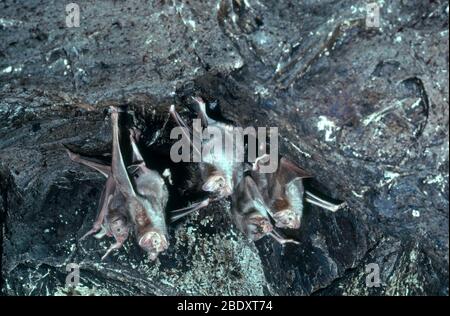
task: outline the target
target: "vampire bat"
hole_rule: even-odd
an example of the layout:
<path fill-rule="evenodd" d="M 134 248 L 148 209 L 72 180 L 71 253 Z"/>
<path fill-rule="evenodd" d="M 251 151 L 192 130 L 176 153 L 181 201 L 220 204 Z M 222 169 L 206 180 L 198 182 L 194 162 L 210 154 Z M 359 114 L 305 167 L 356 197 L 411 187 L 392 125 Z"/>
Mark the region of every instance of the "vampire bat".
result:
<path fill-rule="evenodd" d="M 317 205 L 323 208 L 334 212 L 345 206 L 345 202 L 337 205 L 322 199 L 310 192 L 305 190 L 303 184 L 303 179 L 311 177 L 311 175 L 284 157 L 281 158 L 277 171 L 274 173 L 259 173 L 259 164 L 263 162 L 268 156 L 259 158 L 255 161 L 251 174 L 254 179 L 257 186 L 261 191 L 265 201 L 270 209 L 270 214 L 275 222 L 276 227 L 285 228 L 296 229 L 300 227 L 303 210 L 303 200 L 309 203 Z"/>
<path fill-rule="evenodd" d="M 106 165 L 83 158 L 69 151 L 69 155 L 72 160 L 82 163 L 97 170 L 107 177 L 107 182 L 101 198 L 100 211 L 94 226 L 83 238 L 102 229 L 100 235 L 111 234 L 116 238 L 116 243 L 110 248 L 105 256 L 122 245 L 128 235 L 129 225 L 133 227 L 138 244 L 149 254 L 149 258 L 153 260 L 168 247 L 168 236 L 164 210 L 168 199 L 168 191 L 162 178 L 157 172 L 148 168 L 145 163 L 135 141 L 135 132 L 130 130 L 130 139 L 133 155 L 133 163 L 126 169 L 119 143 L 118 108 L 111 107 L 111 119 L 113 136 L 112 147 L 112 159 L 111 166 Z M 125 235 L 116 237 L 117 232 Z"/>
<path fill-rule="evenodd" d="M 66 149 L 71 160 L 82 164 L 92 168 L 98 171 L 107 178 L 107 180 L 102 192 L 99 205 L 99 212 L 93 226 L 85 235 L 80 238 L 80 241 L 91 235 L 96 233 L 95 238 L 101 238 L 105 236 L 114 237 L 116 241 L 107 251 L 102 258 L 103 261 L 113 250 L 121 248 L 121 247 L 128 237 L 130 229 L 129 217 L 125 206 L 125 200 L 123 195 L 117 188 L 111 173 L 111 167 L 107 165 L 100 163 L 86 157 L 81 156 L 72 152 L 68 149 Z"/>
<path fill-rule="evenodd" d="M 278 234 L 272 225 L 269 215 L 271 212 L 262 195 L 257 185 L 249 175 L 246 175 L 240 182 L 232 194 L 232 202 L 231 213 L 234 221 L 239 230 L 247 236 L 251 240 L 255 241 L 267 235 L 271 236 L 280 243 L 283 244 L 291 242 L 299 244 L 298 242 L 291 239 L 285 239 Z"/>
<path fill-rule="evenodd" d="M 171 115 L 180 127 L 182 127 L 183 132 L 190 141 L 194 153 L 201 157 L 200 169 L 202 185 L 201 189 L 205 192 L 211 193 L 214 200 L 220 199 L 231 195 L 235 186 L 241 179 L 243 172 L 242 162 L 238 161 L 235 157 L 243 156 L 243 148 L 235 147 L 233 126 L 229 124 L 217 121 L 211 118 L 207 115 L 205 102 L 200 97 L 192 98 L 197 106 L 197 112 L 200 119 L 205 130 L 200 131 L 201 145 L 194 141 L 193 134 L 196 132 L 189 128 L 181 117 L 176 111 L 174 105 L 171 106 L 169 111 Z M 223 144 L 233 144 L 233 148 L 228 152 L 223 149 Z M 215 150 L 204 150 L 213 148 Z M 218 150 L 217 145 L 221 150 Z"/>

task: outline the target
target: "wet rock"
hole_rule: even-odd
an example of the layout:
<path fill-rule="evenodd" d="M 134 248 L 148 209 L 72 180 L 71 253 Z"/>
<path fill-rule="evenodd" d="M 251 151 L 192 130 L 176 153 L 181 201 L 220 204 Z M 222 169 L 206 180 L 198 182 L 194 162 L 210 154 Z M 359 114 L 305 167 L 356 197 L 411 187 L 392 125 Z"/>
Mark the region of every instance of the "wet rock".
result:
<path fill-rule="evenodd" d="M 21 6 L 8 1 L 1 3 L 0 42 L 0 202 L 2 270 L 1 285 L 3 294 L 43 295 L 104 294 L 235 294 L 336 295 L 348 294 L 401 295 L 448 295 L 448 6 L 445 1 L 421 2 L 380 1 L 380 28 L 369 28 L 365 23 L 366 12 L 365 1 L 324 2 L 308 1 L 298 4 L 279 1 L 221 1 L 213 2 L 162 1 L 124 4 L 115 1 L 81 5 L 81 27 L 66 28 L 64 3 L 57 1 L 30 1 Z M 233 226 L 228 215 L 229 200 L 215 204 L 171 227 L 171 248 L 154 263 L 147 260 L 133 240 L 103 263 L 99 259 L 112 241 L 90 239 L 80 243 L 76 241 L 93 225 L 103 180 L 100 175 L 69 161 L 64 151 L 63 143 L 84 154 L 108 159 L 111 140 L 107 105 L 127 105 L 131 113 L 129 121 L 145 131 L 141 145 L 149 162 L 160 171 L 173 167 L 174 195 L 184 176 L 167 159 L 168 135 L 167 109 L 171 102 L 184 107 L 190 95 L 200 95 L 220 109 L 224 117 L 242 126 L 278 126 L 280 137 L 280 151 L 316 176 L 305 185 L 330 197 L 348 202 L 349 208 L 333 214 L 308 205 L 301 229 L 284 233 L 300 241 L 302 246 L 287 245 L 284 249 L 269 239 L 250 244 Z M 73 291 L 65 289 L 68 263 L 80 264 L 81 286 Z M 374 264 L 379 265 L 380 287 L 366 285 Z"/>

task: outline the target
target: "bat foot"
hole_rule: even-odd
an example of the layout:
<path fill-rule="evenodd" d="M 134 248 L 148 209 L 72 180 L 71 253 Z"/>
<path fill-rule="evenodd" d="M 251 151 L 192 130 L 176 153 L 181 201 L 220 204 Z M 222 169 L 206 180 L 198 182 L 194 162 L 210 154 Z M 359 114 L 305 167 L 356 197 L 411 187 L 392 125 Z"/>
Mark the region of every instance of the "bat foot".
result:
<path fill-rule="evenodd" d="M 101 261 L 104 261 L 112 252 L 112 251 L 120 249 L 122 247 L 123 243 L 119 242 L 116 242 L 116 243 L 110 246 L 105 254 L 102 256 Z"/>
<path fill-rule="evenodd" d="M 336 211 L 347 208 L 348 206 L 347 202 L 343 202 L 343 203 L 336 205 Z"/>

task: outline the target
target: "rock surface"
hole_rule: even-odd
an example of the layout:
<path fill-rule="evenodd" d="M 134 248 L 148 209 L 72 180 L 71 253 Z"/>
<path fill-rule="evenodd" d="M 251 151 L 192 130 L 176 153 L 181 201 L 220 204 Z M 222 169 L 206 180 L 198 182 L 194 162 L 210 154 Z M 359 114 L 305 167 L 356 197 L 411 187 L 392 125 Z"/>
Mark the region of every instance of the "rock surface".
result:
<path fill-rule="evenodd" d="M 81 13 L 80 28 L 67 28 L 64 1 L 29 1 L 20 5 L 10 0 L 0 3 L 0 153 L 1 291 L 7 295 L 61 295 L 74 294 L 64 288 L 69 263 L 80 264 L 81 285 L 75 291 L 79 294 L 320 295 L 448 295 L 448 200 L 449 124 L 448 83 L 448 3 L 444 1 L 380 1 L 380 28 L 366 26 L 366 1 L 303 1 L 298 5 L 286 1 L 246 0 L 189 1 L 136 1 L 131 4 L 113 1 L 80 2 Z M 147 260 L 133 240 L 103 263 L 99 259 L 112 240 L 76 242 L 92 226 L 103 181 L 100 175 L 69 161 L 62 145 L 67 144 L 81 153 L 98 157 L 110 152 L 110 126 L 106 108 L 109 104 L 128 105 L 138 126 L 144 129 L 147 158 L 161 170 L 172 167 L 164 153 L 168 137 L 167 108 L 170 103 L 184 106 L 188 97 L 195 94 L 219 105 L 224 116 L 242 126 L 278 126 L 280 135 L 280 151 L 316 176 L 307 186 L 348 203 L 348 209 L 333 214 L 308 205 L 301 229 L 285 233 L 301 241 L 301 246 L 289 245 L 284 248 L 266 238 L 254 244 L 247 241 L 229 221 L 229 200 L 215 204 L 171 227 L 171 248 L 154 263 Z M 367 287 L 374 264 L 379 265 L 380 287 Z M 183 178 L 173 170 L 174 188 Z"/>

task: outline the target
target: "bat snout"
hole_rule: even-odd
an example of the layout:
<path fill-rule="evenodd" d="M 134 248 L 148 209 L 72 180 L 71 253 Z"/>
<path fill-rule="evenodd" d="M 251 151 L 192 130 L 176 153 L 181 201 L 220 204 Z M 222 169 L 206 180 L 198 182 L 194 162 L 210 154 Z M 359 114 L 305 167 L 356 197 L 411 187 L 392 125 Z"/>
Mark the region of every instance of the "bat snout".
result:
<path fill-rule="evenodd" d="M 281 228 L 297 229 L 299 228 L 301 223 L 301 219 L 300 215 L 296 213 L 289 209 L 287 209 L 278 212 L 274 214 L 275 226 Z"/>
<path fill-rule="evenodd" d="M 248 222 L 248 234 L 250 238 L 251 239 L 256 241 L 257 240 L 261 238 L 273 230 L 273 226 L 272 225 L 268 219 L 262 216 L 257 215 L 250 218 Z"/>
<path fill-rule="evenodd" d="M 203 185 L 202 190 L 206 192 L 211 192 L 215 193 L 220 197 L 226 197 L 232 194 L 232 189 L 228 183 L 227 182 L 224 176 L 219 174 L 213 174 L 215 175 L 211 175 Z"/>
<path fill-rule="evenodd" d="M 111 234 L 118 242 L 122 243 L 128 238 L 130 229 L 126 219 L 122 217 L 117 217 L 110 221 L 109 225 L 109 229 Z"/>
<path fill-rule="evenodd" d="M 139 245 L 148 253 L 151 260 L 155 260 L 157 258 L 158 254 L 164 251 L 168 248 L 168 243 L 164 234 L 155 231 L 151 231 L 146 233 L 141 237 L 139 241 Z"/>

